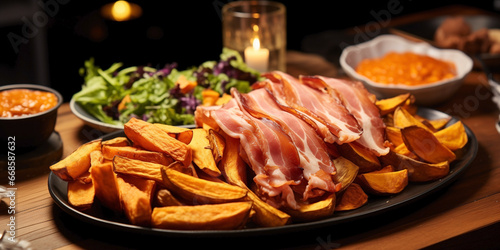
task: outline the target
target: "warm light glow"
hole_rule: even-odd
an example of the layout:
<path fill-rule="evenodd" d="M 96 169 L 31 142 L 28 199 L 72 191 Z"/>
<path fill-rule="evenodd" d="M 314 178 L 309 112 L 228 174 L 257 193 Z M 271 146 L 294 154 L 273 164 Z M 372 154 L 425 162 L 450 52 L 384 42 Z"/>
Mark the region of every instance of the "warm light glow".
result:
<path fill-rule="evenodd" d="M 254 38 L 253 41 L 253 47 L 255 50 L 259 50 L 260 48 L 260 40 L 258 38 Z"/>
<path fill-rule="evenodd" d="M 126 1 L 120 0 L 121 1 L 116 1 L 111 9 L 111 13 L 113 17 L 116 21 L 122 21 L 130 19 L 131 13 L 131 8 L 130 4 Z"/>
<path fill-rule="evenodd" d="M 104 5 L 101 9 L 101 14 L 105 17 L 112 20 L 117 21 L 125 21 L 137 18 L 142 15 L 142 10 L 139 5 L 122 0 L 120 0 L 115 2 Z"/>

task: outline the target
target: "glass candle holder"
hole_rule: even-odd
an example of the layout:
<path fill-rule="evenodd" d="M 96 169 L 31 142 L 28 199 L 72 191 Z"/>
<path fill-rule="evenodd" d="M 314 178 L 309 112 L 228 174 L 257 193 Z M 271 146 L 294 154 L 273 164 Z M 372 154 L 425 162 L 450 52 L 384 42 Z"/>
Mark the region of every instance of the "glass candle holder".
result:
<path fill-rule="evenodd" d="M 245 61 L 248 66 L 262 72 L 267 72 L 275 70 L 286 71 L 286 9 L 284 5 L 278 2 L 266 1 L 234 1 L 223 6 L 222 13 L 223 35 L 223 45 L 224 47 L 238 51 Z"/>

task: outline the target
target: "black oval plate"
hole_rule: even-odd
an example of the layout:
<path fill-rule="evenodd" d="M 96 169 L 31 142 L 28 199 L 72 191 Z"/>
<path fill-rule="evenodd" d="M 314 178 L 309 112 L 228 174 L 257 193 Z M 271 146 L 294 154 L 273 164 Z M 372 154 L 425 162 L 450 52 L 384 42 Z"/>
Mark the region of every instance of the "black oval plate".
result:
<path fill-rule="evenodd" d="M 450 184 L 472 163 L 477 153 L 478 147 L 478 143 L 476 138 L 472 131 L 464 124 L 468 138 L 468 142 L 464 149 L 464 153 L 461 158 L 453 162 L 450 167 L 450 173 L 442 179 L 426 183 L 410 183 L 402 193 L 388 197 L 378 197 L 374 198 L 370 197 L 369 202 L 362 207 L 351 211 L 340 212 L 336 212 L 332 217 L 317 221 L 302 223 L 296 223 L 279 227 L 261 228 L 248 228 L 236 230 L 189 231 L 177 230 L 171 230 L 143 227 L 129 224 L 125 218 L 117 217 L 105 212 L 105 209 L 99 206 L 94 206 L 89 210 L 84 212 L 77 210 L 69 205 L 67 198 L 67 183 L 59 178 L 51 172 L 48 179 L 48 188 L 51 195 L 57 205 L 67 213 L 83 221 L 99 226 L 107 227 L 116 230 L 125 230 L 131 232 L 145 233 L 154 235 L 198 237 L 240 236 L 244 236 L 270 234 L 293 232 L 314 229 L 366 218 L 401 207 L 425 197 Z M 419 108 L 418 114 L 424 118 L 435 119 L 449 117 L 448 115 L 439 111 L 425 108 Z M 119 131 L 106 135 L 102 138 L 105 140 L 124 135 L 123 131 Z M 448 124 L 452 124 L 460 120 L 453 117 Z"/>

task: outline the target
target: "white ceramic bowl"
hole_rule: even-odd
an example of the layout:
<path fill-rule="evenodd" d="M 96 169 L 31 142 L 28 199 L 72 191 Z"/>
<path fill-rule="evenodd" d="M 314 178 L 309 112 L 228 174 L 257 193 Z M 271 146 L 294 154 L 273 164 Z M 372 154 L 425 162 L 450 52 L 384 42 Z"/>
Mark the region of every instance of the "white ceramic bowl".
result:
<path fill-rule="evenodd" d="M 424 106 L 430 106 L 438 104 L 447 100 L 458 90 L 462 83 L 464 78 L 471 70 L 473 66 L 473 62 L 469 56 L 459 50 L 447 49 L 439 49 L 423 42 L 413 42 L 399 36 L 393 35 L 381 35 L 367 42 L 347 47 L 343 51 L 340 58 L 340 64 L 347 75 L 357 80 L 361 81 L 370 92 L 376 95 L 379 99 L 392 97 L 401 94 L 409 92 L 415 96 L 417 104 Z M 411 86 L 400 84 L 385 84 L 374 82 L 366 77 L 357 73 L 355 69 L 358 64 L 365 58 L 379 58 L 392 51 L 397 52 L 413 52 L 418 54 L 427 55 L 437 59 L 454 62 L 457 72 L 456 77 L 449 79 L 419 86 Z"/>

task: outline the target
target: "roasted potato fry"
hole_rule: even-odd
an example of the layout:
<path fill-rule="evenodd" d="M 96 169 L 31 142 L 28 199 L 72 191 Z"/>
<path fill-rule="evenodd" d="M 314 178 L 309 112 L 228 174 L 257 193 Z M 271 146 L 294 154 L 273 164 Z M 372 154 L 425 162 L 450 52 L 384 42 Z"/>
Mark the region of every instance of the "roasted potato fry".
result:
<path fill-rule="evenodd" d="M 128 146 L 112 146 L 102 145 L 102 154 L 104 158 L 108 160 L 112 160 L 116 156 L 122 156 L 127 158 L 156 163 L 163 165 L 168 165 L 175 161 L 169 156 L 164 153 L 151 151 L 142 149 L 136 147 Z"/>
<path fill-rule="evenodd" d="M 67 157 L 56 163 L 50 166 L 50 170 L 60 178 L 63 180 L 68 181 L 76 180 L 80 176 L 89 170 L 91 163 L 90 155 L 93 151 L 101 149 L 101 139 L 91 141 L 82 145 Z"/>
<path fill-rule="evenodd" d="M 193 161 L 201 170 L 210 175 L 214 177 L 217 177 L 221 175 L 221 173 L 216 164 L 212 151 L 208 135 L 208 131 L 202 128 L 196 128 L 192 130 L 193 132 L 193 138 L 189 144 L 191 148 L 193 157 Z"/>
<path fill-rule="evenodd" d="M 174 159 L 181 162 L 186 166 L 191 165 L 192 157 L 191 148 L 186 144 L 173 138 L 160 127 L 144 121 L 132 117 L 124 126 L 124 131 L 127 136 L 133 143 L 138 145 L 141 147 L 152 151 L 165 153 L 169 155 Z"/>
<path fill-rule="evenodd" d="M 432 133 L 427 130 L 417 126 L 411 126 L 402 129 L 402 138 L 409 150 L 422 159 L 430 163 L 438 163 L 446 161 L 451 162 L 457 158 L 454 153 L 442 144 L 439 141 Z"/>
<path fill-rule="evenodd" d="M 106 162 L 98 165 L 92 166 L 91 173 L 95 190 L 95 195 L 102 204 L 106 207 L 116 212 L 121 213 L 122 209 L 120 194 L 117 181 L 117 177 L 113 169 L 113 164 L 110 162 Z"/>
<path fill-rule="evenodd" d="M 117 183 L 120 194 L 121 202 L 124 214 L 130 222 L 132 225 L 151 226 L 151 218 L 152 210 L 151 199 L 152 193 L 155 187 L 155 181 L 131 176 L 125 175 L 119 175 L 117 178 Z"/>
<path fill-rule="evenodd" d="M 368 193 L 378 195 L 388 195 L 397 194 L 401 192 L 408 184 L 408 173 L 407 169 L 403 169 L 396 171 L 392 172 L 374 173 L 367 173 L 361 174 L 356 178 L 356 182 Z"/>
<path fill-rule="evenodd" d="M 85 210 L 90 208 L 94 202 L 95 192 L 94 186 L 92 182 L 87 183 L 77 180 L 68 182 L 67 191 L 68 203 L 72 206 L 80 210 Z"/>
<path fill-rule="evenodd" d="M 241 202 L 234 202 L 219 204 L 212 204 L 192 206 L 178 206 L 158 207 L 154 208 L 152 215 L 152 225 L 157 228 L 181 230 L 221 230 L 238 229 L 245 225 L 249 217 L 253 203 L 246 201 Z"/>
<path fill-rule="evenodd" d="M 344 191 L 339 193 L 337 196 L 336 202 L 335 211 L 344 211 L 353 210 L 358 208 L 362 206 L 368 202 L 368 196 L 363 190 L 359 184 L 355 183 L 351 183 Z"/>
<path fill-rule="evenodd" d="M 226 183 L 213 182 L 197 178 L 166 167 L 162 167 L 161 170 L 163 182 L 162 182 L 168 189 L 186 200 L 190 201 L 194 204 L 198 204 L 221 203 L 241 200 L 246 197 L 247 190 L 237 186 Z"/>

